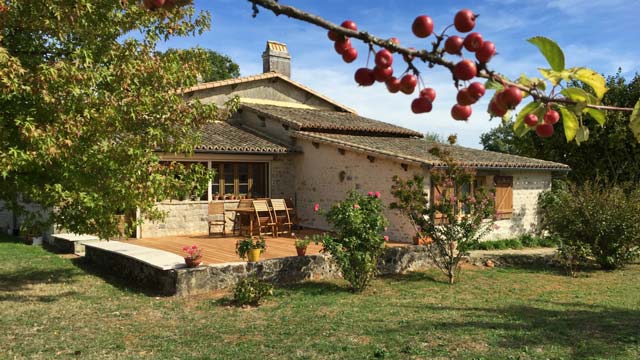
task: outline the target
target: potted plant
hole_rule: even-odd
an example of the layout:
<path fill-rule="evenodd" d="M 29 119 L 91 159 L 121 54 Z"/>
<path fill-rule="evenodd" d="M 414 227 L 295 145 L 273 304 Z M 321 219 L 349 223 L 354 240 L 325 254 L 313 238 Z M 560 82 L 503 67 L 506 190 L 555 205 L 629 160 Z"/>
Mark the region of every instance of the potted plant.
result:
<path fill-rule="evenodd" d="M 196 267 L 200 265 L 202 261 L 202 253 L 201 249 L 195 244 L 191 246 L 187 246 L 183 247 L 183 250 L 187 255 L 184 257 L 187 267 L 191 268 Z"/>
<path fill-rule="evenodd" d="M 259 260 L 260 254 L 266 250 L 266 243 L 264 238 L 261 236 L 256 239 L 253 237 L 248 237 L 244 239 L 238 240 L 236 244 L 236 253 L 243 259 L 248 258 L 248 262 L 255 262 Z"/>
<path fill-rule="evenodd" d="M 295 239 L 294 243 L 296 250 L 298 256 L 305 256 L 307 248 L 311 241 L 311 239 L 307 236 L 301 239 L 297 238 L 295 234 L 292 233 L 292 235 Z"/>
<path fill-rule="evenodd" d="M 213 200 L 217 201 L 218 200 L 220 199 L 220 195 L 217 193 L 216 192 L 213 196 Z"/>

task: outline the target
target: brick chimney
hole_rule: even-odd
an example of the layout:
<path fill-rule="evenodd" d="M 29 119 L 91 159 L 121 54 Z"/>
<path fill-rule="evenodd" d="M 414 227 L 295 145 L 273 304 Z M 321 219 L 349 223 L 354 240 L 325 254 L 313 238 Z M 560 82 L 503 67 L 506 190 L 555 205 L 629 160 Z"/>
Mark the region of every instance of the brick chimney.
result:
<path fill-rule="evenodd" d="M 291 57 L 288 51 L 286 44 L 274 41 L 267 41 L 266 48 L 262 55 L 263 61 L 263 72 L 265 73 L 275 71 L 289 78 L 291 74 Z"/>

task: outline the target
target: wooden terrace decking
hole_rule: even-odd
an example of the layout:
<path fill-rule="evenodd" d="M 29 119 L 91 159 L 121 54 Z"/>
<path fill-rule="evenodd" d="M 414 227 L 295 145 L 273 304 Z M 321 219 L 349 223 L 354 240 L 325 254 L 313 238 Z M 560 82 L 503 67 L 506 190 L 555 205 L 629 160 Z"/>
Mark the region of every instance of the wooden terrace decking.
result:
<path fill-rule="evenodd" d="M 209 236 L 204 234 L 202 235 L 189 235 L 123 240 L 128 243 L 163 250 L 183 256 L 182 247 L 195 244 L 202 249 L 203 260 L 203 264 L 217 264 L 243 261 L 235 252 L 236 241 L 244 237 L 227 235 L 225 238 L 218 235 Z M 294 238 L 287 234 L 283 234 L 277 238 L 270 236 L 265 236 L 267 247 L 266 251 L 261 255 L 261 260 L 275 258 L 293 256 L 297 255 L 294 243 Z M 307 249 L 307 255 L 319 254 L 323 246 L 310 243 Z M 306 235 L 317 234 L 322 232 L 317 230 L 306 229 L 294 232 L 298 238 L 302 238 Z M 388 246 L 403 246 L 408 244 L 398 243 L 389 243 Z"/>

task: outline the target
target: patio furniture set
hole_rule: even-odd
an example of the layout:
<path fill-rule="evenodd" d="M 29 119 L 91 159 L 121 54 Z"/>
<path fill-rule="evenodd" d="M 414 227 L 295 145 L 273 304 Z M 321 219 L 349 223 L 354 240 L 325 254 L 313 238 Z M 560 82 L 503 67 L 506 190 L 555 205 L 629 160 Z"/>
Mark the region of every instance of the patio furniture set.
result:
<path fill-rule="evenodd" d="M 227 220 L 233 220 L 233 225 L 231 230 L 232 235 L 238 234 L 252 236 L 256 230 L 260 236 L 265 235 L 271 235 L 275 237 L 286 233 L 291 234 L 292 227 L 297 226 L 298 221 L 295 208 L 289 199 L 240 199 L 235 208 L 225 208 L 225 201 L 219 201 L 209 202 L 208 209 L 208 228 L 209 236 L 217 233 L 226 236 L 227 232 Z M 214 227 L 220 228 L 222 232 L 213 232 Z M 226 213 L 233 213 L 235 216 L 228 217 Z"/>

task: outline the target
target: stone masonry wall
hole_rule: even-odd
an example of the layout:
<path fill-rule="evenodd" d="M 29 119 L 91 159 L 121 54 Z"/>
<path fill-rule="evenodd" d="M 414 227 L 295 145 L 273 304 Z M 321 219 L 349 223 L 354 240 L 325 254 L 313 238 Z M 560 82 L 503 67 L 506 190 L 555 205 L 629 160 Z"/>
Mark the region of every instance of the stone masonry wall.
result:
<path fill-rule="evenodd" d="M 384 213 L 389 221 L 387 234 L 393 241 L 410 242 L 414 233 L 408 221 L 396 211 L 388 209 L 389 204 L 395 200 L 390 193 L 393 176 L 411 177 L 416 173 L 426 175 L 426 186 L 430 186 L 427 175 L 421 167 L 409 164 L 406 172 L 402 167 L 402 163 L 378 157 L 372 163 L 365 155 L 347 150 L 342 155 L 336 146 L 321 144 L 316 148 L 310 141 L 298 139 L 297 144 L 302 149 L 303 155 L 297 158 L 295 170 L 296 176 L 296 183 L 297 205 L 299 217 L 304 220 L 303 225 L 321 229 L 328 229 L 328 225 L 323 218 L 313 212 L 313 203 L 319 203 L 322 209 L 328 209 L 332 204 L 345 198 L 348 190 L 355 189 L 362 193 L 379 191 L 384 204 L 387 208 Z"/>
<path fill-rule="evenodd" d="M 275 157 L 273 161 L 270 162 L 270 166 L 271 198 L 288 198 L 295 199 L 295 182 L 296 176 L 294 164 L 295 164 L 295 157 L 300 155 L 292 154 L 285 155 L 279 155 Z"/>
<path fill-rule="evenodd" d="M 208 232 L 207 221 L 208 205 L 206 201 L 174 201 L 158 203 L 157 206 L 158 210 L 166 212 L 166 216 L 164 220 L 155 222 L 146 219 L 141 226 L 141 235 L 143 238 L 167 236 L 195 234 L 202 234 Z"/>
<path fill-rule="evenodd" d="M 344 155 L 338 151 L 338 147 L 332 145 L 320 144 L 317 149 L 310 141 L 298 140 L 298 144 L 303 153 L 296 161 L 296 191 L 300 218 L 304 220 L 303 225 L 328 230 L 328 225 L 321 216 L 313 213 L 313 203 L 319 203 L 322 208 L 327 209 L 335 202 L 344 199 L 346 192 L 351 189 L 356 189 L 364 193 L 371 191 L 380 191 L 386 208 L 385 215 L 389 219 L 388 234 L 392 241 L 410 242 L 413 235 L 413 230 L 408 222 L 396 212 L 388 209 L 388 204 L 394 201 L 390 193 L 393 176 L 409 177 L 416 173 L 423 174 L 425 178 L 425 186 L 430 187 L 428 172 L 415 165 L 409 165 L 405 172 L 398 161 L 376 158 L 374 162 L 370 162 L 365 155 L 346 149 Z M 497 229 L 486 236 L 486 240 L 512 237 L 534 230 L 537 225 L 537 197 L 543 191 L 551 188 L 551 172 L 533 171 L 515 171 L 501 171 L 500 174 L 513 176 L 513 215 L 511 219 L 496 221 Z"/>
<path fill-rule="evenodd" d="M 513 177 L 513 214 L 511 219 L 496 221 L 497 228 L 485 238 L 493 240 L 512 237 L 534 231 L 537 227 L 538 222 L 537 205 L 537 200 L 540 193 L 551 188 L 551 172 L 526 171 L 518 171 L 520 172 L 504 173 Z"/>

